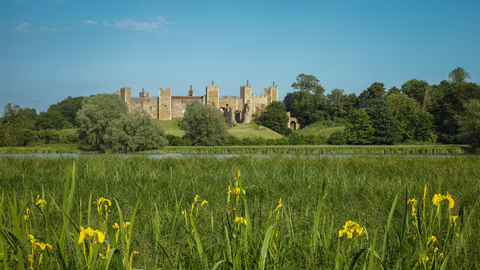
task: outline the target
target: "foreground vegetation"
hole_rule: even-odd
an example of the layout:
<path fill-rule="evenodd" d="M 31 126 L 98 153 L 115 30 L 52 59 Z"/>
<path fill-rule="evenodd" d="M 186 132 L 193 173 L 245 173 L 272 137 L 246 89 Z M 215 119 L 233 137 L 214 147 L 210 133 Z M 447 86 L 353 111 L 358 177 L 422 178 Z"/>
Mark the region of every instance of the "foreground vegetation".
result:
<path fill-rule="evenodd" d="M 211 158 L 153 159 L 142 157 L 130 158 L 111 156 L 92 158 L 0 158 L 0 212 L 0 264 L 5 269 L 28 267 L 41 268 L 109 269 L 138 268 L 150 269 L 167 268 L 214 269 L 348 269 L 356 268 L 375 269 L 478 269 L 480 264 L 476 245 L 480 239 L 480 221 L 478 217 L 480 158 L 472 157 L 425 158 L 388 157 L 320 158 L 294 158 L 276 157 L 268 159 L 245 157 L 222 159 Z"/>

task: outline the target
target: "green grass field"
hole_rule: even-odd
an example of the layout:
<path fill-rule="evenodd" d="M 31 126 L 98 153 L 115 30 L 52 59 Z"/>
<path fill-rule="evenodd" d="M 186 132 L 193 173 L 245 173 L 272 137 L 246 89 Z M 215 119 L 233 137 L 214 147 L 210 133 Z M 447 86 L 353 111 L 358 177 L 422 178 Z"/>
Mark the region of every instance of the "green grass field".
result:
<path fill-rule="evenodd" d="M 480 240 L 480 219 L 478 214 L 480 187 L 480 157 L 417 158 L 399 157 L 373 157 L 333 158 L 279 157 L 267 158 L 241 157 L 224 159 L 210 158 L 152 159 L 144 157 L 120 157 L 103 155 L 98 157 L 64 158 L 0 158 L 0 230 L 0 265 L 6 269 L 29 268 L 32 264 L 35 269 L 79 269 L 86 266 L 93 269 L 108 269 L 107 263 L 114 269 L 233 269 L 421 269 L 480 269 L 477 244 Z M 33 235 L 38 243 L 49 243 L 53 249 L 33 249 L 27 234 Z M 89 241 L 86 237 L 78 245 L 81 227 L 97 230 Z M 354 229 L 351 240 L 345 231 L 349 220 L 358 223 L 360 234 Z M 445 197 L 438 207 L 431 201 L 437 193 Z M 98 198 L 107 198 L 112 204 L 104 208 L 106 202 Z M 48 204 L 41 207 L 37 195 Z M 416 205 L 406 204 L 409 199 L 416 199 Z M 99 237 L 98 231 L 105 236 L 105 241 Z M 131 223 L 122 228 L 123 221 Z M 111 228 L 117 222 L 119 229 Z M 238 170 L 242 175 L 236 180 Z M 423 201 L 425 184 L 427 188 Z"/>

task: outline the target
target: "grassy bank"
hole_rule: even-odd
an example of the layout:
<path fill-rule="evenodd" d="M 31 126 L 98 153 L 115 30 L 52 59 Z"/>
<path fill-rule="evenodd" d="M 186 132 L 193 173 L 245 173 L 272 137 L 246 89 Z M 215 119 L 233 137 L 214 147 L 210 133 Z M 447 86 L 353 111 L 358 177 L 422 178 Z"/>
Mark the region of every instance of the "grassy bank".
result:
<path fill-rule="evenodd" d="M 28 255 L 35 251 L 34 263 L 38 264 L 40 253 L 44 258 L 39 268 L 64 268 L 65 263 L 71 268 L 80 268 L 84 265 L 104 269 L 108 260 L 96 255 L 88 258 L 91 249 L 105 257 L 110 243 L 110 265 L 149 269 L 167 268 L 212 269 L 232 269 L 234 265 L 254 269 L 346 269 L 352 267 L 375 269 L 425 269 L 479 269 L 480 259 L 476 251 L 480 235 L 480 220 L 477 215 L 480 190 L 480 157 L 421 158 L 395 157 L 314 158 L 294 158 L 274 157 L 269 159 L 248 157 L 221 159 L 212 158 L 152 159 L 141 157 L 130 158 L 102 156 L 91 158 L 0 158 L 0 187 L 3 194 L 0 198 L 2 232 L 0 242 L 0 265 L 15 268 L 21 258 L 28 267 Z M 105 234 L 106 241 L 101 245 L 98 235 L 78 245 L 80 227 L 97 229 Z M 356 221 L 363 230 L 361 235 L 338 237 L 348 220 Z M 32 249 L 26 234 L 35 236 L 37 241 L 52 244 L 52 250 Z M 447 191 L 455 203 L 451 209 L 446 198 L 437 208 L 432 202 L 435 193 L 446 195 Z M 416 210 L 420 231 L 416 228 L 411 204 L 407 204 L 407 199 L 417 199 Z M 102 197 L 112 201 L 105 213 L 104 206 L 91 203 Z M 14 239 L 7 231 L 17 235 L 20 245 L 9 245 L 5 238 Z M 48 204 L 36 207 L 37 195 Z M 459 217 L 449 226 L 449 216 Z M 122 221 L 131 221 L 130 225 L 122 229 Z M 24 218 L 27 208 L 31 209 L 28 219 Z M 121 225 L 119 229 L 111 229 L 115 222 Z M 426 183 L 425 207 L 422 202 Z M 235 217 L 247 219 L 246 225 Z M 237 184 L 240 192 L 233 192 Z M 436 241 L 428 240 L 434 234 Z M 227 194 L 229 185 L 233 193 Z M 241 176 L 235 180 L 240 169 Z"/>

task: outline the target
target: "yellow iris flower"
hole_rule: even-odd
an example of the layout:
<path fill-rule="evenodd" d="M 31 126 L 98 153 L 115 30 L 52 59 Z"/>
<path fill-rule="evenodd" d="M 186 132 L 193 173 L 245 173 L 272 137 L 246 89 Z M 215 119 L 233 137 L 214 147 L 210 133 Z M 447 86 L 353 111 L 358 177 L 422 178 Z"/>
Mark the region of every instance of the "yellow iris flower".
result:
<path fill-rule="evenodd" d="M 96 233 L 99 243 L 103 243 L 105 238 L 104 234 L 101 232 L 97 230 L 94 230 L 89 227 L 86 229 L 85 229 L 82 227 L 80 227 L 81 229 L 79 237 L 78 244 L 79 244 L 83 243 L 84 239 L 88 240 L 88 241 L 92 239 Z"/>
<path fill-rule="evenodd" d="M 247 225 L 246 219 L 242 218 L 244 217 L 239 217 L 237 216 L 234 221 L 235 222 L 242 224 L 242 223 L 246 225 Z"/>
<path fill-rule="evenodd" d="M 240 188 L 237 188 L 233 190 L 233 194 L 235 195 L 239 195 L 240 193 Z M 244 189 L 241 189 L 242 192 L 245 196 L 246 194 L 246 193 Z"/>
<path fill-rule="evenodd" d="M 442 200 L 445 199 L 447 199 L 449 202 L 449 207 L 451 210 L 454 206 L 454 201 L 451 195 L 447 192 L 447 195 L 446 196 L 442 196 Z"/>
<path fill-rule="evenodd" d="M 455 224 L 457 219 L 458 219 L 458 215 L 456 216 L 450 216 L 450 222 L 454 224 Z"/>
<path fill-rule="evenodd" d="M 208 204 L 208 201 L 204 200 L 203 200 L 200 206 L 203 206 L 204 204 Z"/>
<path fill-rule="evenodd" d="M 35 203 L 37 206 L 42 207 L 48 203 L 44 200 L 40 199 L 40 194 L 39 196 L 38 194 L 37 199 Z"/>
<path fill-rule="evenodd" d="M 432 201 L 434 205 L 438 206 L 441 202 L 443 199 L 441 194 L 435 194 L 433 197 Z"/>
<path fill-rule="evenodd" d="M 417 200 L 415 200 L 414 198 L 409 200 L 408 199 L 407 204 L 417 205 L 415 204 L 417 204 Z"/>
<path fill-rule="evenodd" d="M 352 239 L 355 232 L 360 236 L 364 233 L 366 233 L 364 229 L 359 226 L 359 224 L 350 220 L 348 221 L 347 221 L 343 227 L 343 229 L 339 231 L 339 237 L 341 237 L 345 234 L 346 234 L 348 239 Z"/>
<path fill-rule="evenodd" d="M 48 247 L 51 251 L 53 248 L 50 244 L 44 243 L 34 243 L 34 249 L 35 249 L 37 245 L 41 250 L 43 250 Z"/>

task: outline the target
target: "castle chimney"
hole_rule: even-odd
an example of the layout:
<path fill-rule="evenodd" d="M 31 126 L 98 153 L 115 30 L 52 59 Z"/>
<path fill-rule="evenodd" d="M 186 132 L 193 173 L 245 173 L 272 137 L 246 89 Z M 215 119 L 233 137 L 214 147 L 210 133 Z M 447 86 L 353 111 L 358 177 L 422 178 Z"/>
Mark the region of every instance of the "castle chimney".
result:
<path fill-rule="evenodd" d="M 190 90 L 192 90 L 192 85 L 190 85 Z"/>
<path fill-rule="evenodd" d="M 247 79 L 247 86 L 246 84 L 247 88 L 249 85 L 249 81 Z"/>
<path fill-rule="evenodd" d="M 275 82 L 273 82 L 273 87 L 275 87 Z"/>
<path fill-rule="evenodd" d="M 214 81 L 212 79 L 212 86 L 214 86 Z"/>

